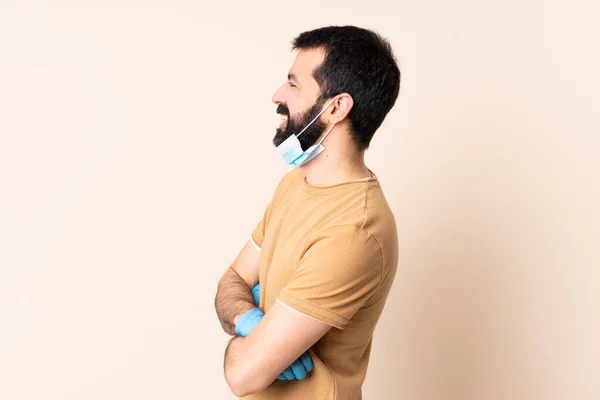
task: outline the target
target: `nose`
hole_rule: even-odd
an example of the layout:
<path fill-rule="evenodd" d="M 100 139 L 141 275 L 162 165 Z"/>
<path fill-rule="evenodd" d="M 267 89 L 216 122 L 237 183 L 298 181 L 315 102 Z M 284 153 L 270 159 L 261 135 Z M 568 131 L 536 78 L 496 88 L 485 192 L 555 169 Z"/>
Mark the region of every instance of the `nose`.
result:
<path fill-rule="evenodd" d="M 278 105 L 281 104 L 285 104 L 284 95 L 283 97 L 284 91 L 284 89 L 283 91 L 285 85 L 283 85 L 273 94 L 272 101 L 273 103 Z"/>

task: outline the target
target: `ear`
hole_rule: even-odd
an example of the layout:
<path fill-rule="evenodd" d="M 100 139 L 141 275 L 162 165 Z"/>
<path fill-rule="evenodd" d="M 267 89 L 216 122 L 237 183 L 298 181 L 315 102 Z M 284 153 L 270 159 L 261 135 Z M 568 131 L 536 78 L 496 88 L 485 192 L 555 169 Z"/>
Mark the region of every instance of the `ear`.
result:
<path fill-rule="evenodd" d="M 331 110 L 328 114 L 327 119 L 328 124 L 338 123 L 345 119 L 348 115 L 354 104 L 353 99 L 350 95 L 346 93 L 342 93 L 333 101 Z"/>

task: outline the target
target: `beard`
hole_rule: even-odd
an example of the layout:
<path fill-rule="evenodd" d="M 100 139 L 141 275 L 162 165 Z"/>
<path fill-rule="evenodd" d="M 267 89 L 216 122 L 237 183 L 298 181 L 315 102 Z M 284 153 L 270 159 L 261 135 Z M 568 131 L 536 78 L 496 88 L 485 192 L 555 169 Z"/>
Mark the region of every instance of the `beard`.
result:
<path fill-rule="evenodd" d="M 293 118 L 292 117 L 287 106 L 280 104 L 277 109 L 277 113 L 288 117 L 287 123 L 284 129 L 277 128 L 276 133 L 273 139 L 273 144 L 277 147 L 292 135 L 297 135 L 321 112 L 325 99 L 319 98 L 314 105 L 302 114 Z M 327 125 L 316 119 L 298 138 L 300 143 L 303 151 L 304 151 L 316 143 L 324 132 Z"/>

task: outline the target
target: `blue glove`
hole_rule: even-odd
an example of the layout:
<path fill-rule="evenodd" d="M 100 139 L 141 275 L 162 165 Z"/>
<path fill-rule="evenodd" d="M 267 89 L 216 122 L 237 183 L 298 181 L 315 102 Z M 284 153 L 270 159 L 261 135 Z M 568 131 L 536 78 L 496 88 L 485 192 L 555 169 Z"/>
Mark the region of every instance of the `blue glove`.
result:
<path fill-rule="evenodd" d="M 248 311 L 241 316 L 238 321 L 236 325 L 236 334 L 244 337 L 248 336 L 250 333 L 257 325 L 264 316 L 264 314 L 260 308 L 255 308 Z M 251 289 L 254 304 L 258 307 L 260 303 L 260 282 Z"/>
<path fill-rule="evenodd" d="M 313 365 L 312 360 L 308 352 L 305 352 L 285 370 L 279 375 L 278 380 L 292 380 L 296 379 L 300 380 L 305 378 L 308 372 L 309 372 L 313 369 Z"/>
<path fill-rule="evenodd" d="M 237 335 L 244 337 L 248 336 L 255 328 L 264 316 L 263 311 L 259 308 L 253 308 L 243 314 L 238 320 L 236 324 L 235 330 Z"/>
<path fill-rule="evenodd" d="M 260 282 L 253 287 L 251 291 L 253 298 L 254 304 L 258 307 L 260 304 Z"/>

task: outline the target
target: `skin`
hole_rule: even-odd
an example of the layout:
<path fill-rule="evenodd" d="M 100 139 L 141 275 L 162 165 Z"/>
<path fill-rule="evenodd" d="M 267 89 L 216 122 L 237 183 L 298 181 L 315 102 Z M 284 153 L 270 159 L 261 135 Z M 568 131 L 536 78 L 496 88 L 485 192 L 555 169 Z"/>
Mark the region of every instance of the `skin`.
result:
<path fill-rule="evenodd" d="M 267 312 L 254 331 L 246 338 L 234 337 L 228 345 L 225 356 L 225 377 L 234 395 L 241 397 L 262 391 L 275 381 L 278 375 L 329 331 L 330 326 L 276 302 Z M 323 143 L 326 150 L 302 167 L 307 183 L 321 187 L 360 179 L 372 176 L 364 163 L 364 151 L 357 151 L 350 137 L 348 115 L 354 103 L 352 97 L 346 93 L 340 93 L 319 119 L 327 125 L 325 133 L 332 124 L 337 124 Z M 259 280 L 258 272 L 260 253 L 249 241 L 230 267 L 225 272 L 219 284 L 215 303 L 220 322 L 227 333 L 235 335 L 235 324 L 241 315 L 254 307 L 252 300 L 251 289 Z M 276 105 L 283 104 L 287 106 L 292 117 L 302 114 L 316 102 L 321 92 L 318 84 L 311 74 L 323 62 L 325 53 L 321 48 L 299 51 L 289 72 L 288 79 L 274 94 L 272 100 Z"/>
<path fill-rule="evenodd" d="M 215 303 L 216 311 L 224 331 L 232 336 L 236 336 L 235 326 L 240 316 L 249 310 L 255 307 L 251 293 L 249 289 L 258 283 L 258 269 L 260 253 L 249 241 L 241 251 L 232 265 L 226 270 L 219 283 Z"/>

